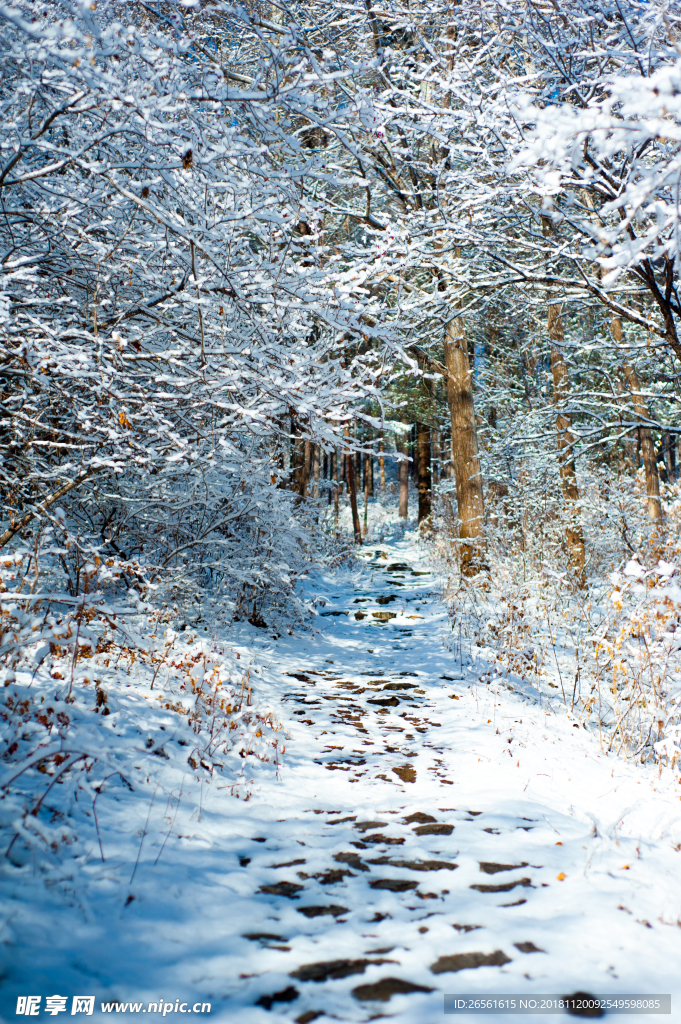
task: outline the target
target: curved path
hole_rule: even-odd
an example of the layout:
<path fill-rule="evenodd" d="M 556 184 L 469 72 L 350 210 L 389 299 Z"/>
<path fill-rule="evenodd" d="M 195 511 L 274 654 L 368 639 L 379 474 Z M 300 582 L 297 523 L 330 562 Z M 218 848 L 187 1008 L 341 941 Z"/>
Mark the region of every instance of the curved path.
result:
<path fill-rule="evenodd" d="M 668 993 L 678 990 L 676 965 L 681 953 L 681 873 L 679 793 L 656 790 L 658 774 L 601 754 L 598 741 L 562 711 L 548 715 L 536 697 L 508 684 L 483 683 L 469 662 L 443 645 L 449 626 L 437 583 L 409 539 L 363 552 L 367 568 L 327 578 L 327 598 L 314 639 L 282 638 L 269 654 L 272 696 L 279 695 L 290 736 L 280 784 L 270 783 L 254 794 L 233 849 L 241 864 L 233 913 L 234 956 L 230 969 L 238 979 L 229 1000 L 240 1007 L 240 1020 L 366 1020 L 383 1014 L 411 1021 L 433 1021 L 443 1014 L 443 993 Z"/>
<path fill-rule="evenodd" d="M 5 1005 L 12 1020 L 18 994 L 97 994 L 94 1021 L 110 1020 L 100 1001 L 141 1001 L 124 1019 L 148 1022 L 148 1001 L 211 1003 L 210 1020 L 251 1024 L 365 1021 L 382 1016 L 423 1024 L 443 1017 L 443 994 L 675 993 L 671 1020 L 681 1019 L 677 977 L 681 953 L 681 808 L 678 778 L 601 754 L 597 739 L 559 708 L 548 714 L 543 696 L 514 680 L 490 682 L 489 665 L 446 647 L 449 625 L 439 586 L 409 534 L 406 539 L 361 552 L 360 567 L 342 568 L 309 584 L 326 596 L 312 631 L 274 638 L 269 630 L 241 626 L 242 665 L 257 652 L 254 694 L 284 722 L 287 750 L 277 778 L 270 764 L 243 762 L 252 781 L 237 799 L 224 775 L 209 782 L 186 770 L 186 749 L 175 743 L 163 794 L 154 802 L 144 790 L 100 805 L 106 861 L 95 846 L 71 881 L 61 876 L 48 887 L 29 865 L 15 869 L 2 891 Z"/>

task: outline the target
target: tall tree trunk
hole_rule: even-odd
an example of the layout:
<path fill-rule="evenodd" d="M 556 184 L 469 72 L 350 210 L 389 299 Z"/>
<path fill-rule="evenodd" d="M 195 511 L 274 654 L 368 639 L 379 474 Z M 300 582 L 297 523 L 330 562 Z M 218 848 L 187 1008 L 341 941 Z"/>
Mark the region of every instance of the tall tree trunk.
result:
<path fill-rule="evenodd" d="M 402 440 L 396 440 L 396 450 L 406 457 L 398 463 L 399 499 L 398 513 L 401 518 L 408 519 L 409 468 L 409 464 L 407 460 L 407 442 Z"/>
<path fill-rule="evenodd" d="M 313 487 L 313 497 L 318 498 L 320 494 L 321 464 L 321 450 L 319 445 L 315 444 L 313 446 L 313 478 L 314 482 Z"/>
<path fill-rule="evenodd" d="M 301 498 L 307 497 L 309 490 L 309 482 L 313 447 L 311 442 L 302 438 L 299 433 L 300 428 L 296 417 L 292 415 L 292 427 L 295 435 L 293 467 L 293 485 L 295 490 Z"/>
<path fill-rule="evenodd" d="M 302 497 L 307 497 L 309 494 L 309 482 L 311 473 L 313 452 L 313 445 L 309 440 L 305 440 L 304 445 L 304 459 L 302 485 Z"/>
<path fill-rule="evenodd" d="M 586 588 L 586 561 L 584 537 L 578 510 L 579 496 L 573 447 L 575 439 L 570 429 L 572 424 L 570 415 L 564 411 L 569 391 L 569 379 L 567 366 L 561 347 L 564 337 L 561 303 L 548 303 L 548 332 L 551 343 L 550 358 L 555 402 L 557 407 L 556 425 L 560 475 L 562 492 L 568 511 L 568 524 L 566 530 L 566 542 L 576 582 L 580 588 Z"/>
<path fill-rule="evenodd" d="M 381 438 L 380 445 L 380 456 L 379 460 L 380 474 L 380 481 L 381 491 L 384 492 L 386 484 L 385 471 L 384 444 L 383 440 Z"/>
<path fill-rule="evenodd" d="M 576 582 L 581 589 L 586 587 L 586 559 L 584 537 L 578 510 L 579 494 L 574 455 L 574 436 L 571 431 L 572 422 L 569 414 L 563 410 L 569 394 L 569 378 L 567 366 L 562 349 L 564 334 L 561 303 L 552 302 L 553 295 L 549 292 L 549 301 L 547 319 L 547 329 L 551 344 L 550 357 L 554 395 L 557 411 L 556 424 L 559 467 L 563 497 L 568 510 L 568 523 L 566 531 L 566 542 Z M 542 231 L 545 236 L 555 235 L 555 228 L 550 216 L 542 216 Z"/>
<path fill-rule="evenodd" d="M 350 497 L 353 525 L 355 544 L 362 545 L 362 535 L 360 522 L 357 505 L 356 483 L 354 461 L 353 453 L 349 453 L 347 459 L 348 488 Z M 349 429 L 346 425 L 345 430 L 345 436 L 349 438 Z"/>
<path fill-rule="evenodd" d="M 334 500 L 334 524 L 337 530 L 339 522 L 339 511 L 341 480 L 341 473 L 339 451 L 337 448 L 334 455 L 335 475 Z"/>
<path fill-rule="evenodd" d="M 411 460 L 411 473 L 415 488 L 418 490 L 418 471 L 419 469 L 417 453 L 417 428 L 416 424 L 413 424 L 410 432 L 410 448 L 409 452 Z"/>
<path fill-rule="evenodd" d="M 650 421 L 649 412 L 641 388 L 641 383 L 634 365 L 625 356 L 621 361 L 622 371 L 631 396 L 635 413 L 639 423 L 638 431 L 646 485 L 648 516 L 654 522 L 662 521 L 662 511 L 660 497 L 659 477 L 654 443 L 650 426 L 644 425 Z M 622 344 L 623 330 L 621 318 L 615 317 L 612 323 L 612 334 L 617 345 Z"/>
<path fill-rule="evenodd" d="M 666 431 L 664 435 L 664 456 L 669 482 L 672 483 L 676 478 L 676 450 L 673 436 L 670 432 Z"/>
<path fill-rule="evenodd" d="M 281 486 L 290 486 L 292 479 L 292 451 L 293 417 L 288 416 L 286 426 L 286 433 L 283 438 L 282 457 L 282 465 L 284 476 Z"/>
<path fill-rule="evenodd" d="M 441 442 L 441 436 L 439 431 L 433 429 L 431 445 L 432 455 L 432 486 L 436 486 L 439 482 L 440 476 Z"/>
<path fill-rule="evenodd" d="M 364 469 L 365 489 L 367 489 L 368 495 L 370 498 L 374 496 L 373 487 L 373 454 L 365 454 L 364 459 Z"/>
<path fill-rule="evenodd" d="M 478 454 L 476 423 L 472 390 L 472 378 L 463 326 L 460 318 L 454 318 L 446 326 L 444 351 L 447 374 L 447 391 L 450 410 L 452 432 L 451 441 L 452 461 L 455 479 L 462 545 L 461 556 L 462 574 L 471 575 L 477 572 L 482 562 L 482 554 L 484 543 L 484 510 L 481 469 Z"/>
<path fill-rule="evenodd" d="M 295 436 L 292 455 L 292 470 L 293 488 L 299 496 L 303 496 L 305 487 L 305 441 L 299 436 Z"/>
<path fill-rule="evenodd" d="M 368 526 L 368 503 L 370 495 L 371 475 L 371 455 L 364 453 L 364 509 L 363 536 L 366 538 Z"/>
<path fill-rule="evenodd" d="M 418 515 L 418 523 L 429 526 L 431 521 L 431 450 L 430 427 L 418 422 L 417 429 L 418 493 L 419 502 Z"/>

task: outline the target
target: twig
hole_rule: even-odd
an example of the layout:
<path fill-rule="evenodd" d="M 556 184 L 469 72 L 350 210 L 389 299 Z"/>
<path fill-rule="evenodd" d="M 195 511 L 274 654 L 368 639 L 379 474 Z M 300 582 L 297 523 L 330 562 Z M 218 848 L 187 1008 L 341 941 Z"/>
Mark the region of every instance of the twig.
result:
<path fill-rule="evenodd" d="M 183 778 L 181 787 L 172 821 L 169 829 L 164 840 L 160 851 L 154 863 L 154 867 L 157 865 L 165 846 L 174 826 L 181 799 L 184 781 L 184 776 Z"/>
<path fill-rule="evenodd" d="M 97 815 L 96 810 L 96 801 L 101 791 L 101 788 L 97 790 L 97 791 L 95 796 L 93 800 L 93 812 L 95 823 L 102 861 L 105 862 L 105 859 L 101 837 L 99 828 Z"/>
<path fill-rule="evenodd" d="M 144 839 L 146 836 L 152 808 L 158 788 L 158 783 L 152 797 L 149 810 L 143 832 L 142 833 L 138 854 L 129 884 L 132 885 L 140 860 Z"/>

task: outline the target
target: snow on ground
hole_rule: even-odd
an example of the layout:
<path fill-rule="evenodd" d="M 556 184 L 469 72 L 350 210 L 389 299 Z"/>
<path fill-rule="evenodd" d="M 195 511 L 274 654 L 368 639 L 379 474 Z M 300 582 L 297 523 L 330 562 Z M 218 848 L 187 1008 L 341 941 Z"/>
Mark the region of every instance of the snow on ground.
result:
<path fill-rule="evenodd" d="M 212 1019 L 257 1024 L 320 1019 L 363 1021 L 383 1014 L 407 1022 L 433 1021 L 443 1013 L 443 993 L 669 993 L 681 1000 L 676 968 L 681 954 L 681 803 L 671 778 L 600 753 L 598 741 L 563 712 L 548 713 L 533 690 L 479 681 L 480 668 L 443 644 L 449 628 L 439 581 L 431 574 L 415 534 L 388 527 L 388 540 L 363 549 L 359 562 L 309 582 L 324 597 L 313 632 L 281 636 L 242 625 L 236 648 L 261 665 L 255 697 L 275 709 L 288 735 L 281 770 L 263 764 L 237 797 L 224 783 L 204 784 L 187 769 L 180 807 L 159 801 L 144 808 L 145 820 L 103 807 L 100 823 L 106 859 L 84 858 L 79 884 L 44 889 L 39 878 L 4 882 L 5 1011 L 13 1020 L 17 995 L 97 995 L 96 1019 L 107 1018 L 100 1001 L 210 1001 Z M 138 850 L 139 862 L 130 882 L 130 850 Z"/>

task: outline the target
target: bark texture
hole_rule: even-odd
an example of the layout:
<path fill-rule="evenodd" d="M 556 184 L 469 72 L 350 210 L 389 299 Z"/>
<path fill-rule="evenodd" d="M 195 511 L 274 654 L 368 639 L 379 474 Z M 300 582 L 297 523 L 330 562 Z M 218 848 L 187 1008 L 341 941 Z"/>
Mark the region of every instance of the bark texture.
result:
<path fill-rule="evenodd" d="M 320 494 L 320 485 L 322 469 L 322 455 L 320 446 L 315 444 L 313 447 L 313 498 L 319 498 Z"/>
<path fill-rule="evenodd" d="M 366 537 L 368 528 L 368 505 L 369 497 L 373 495 L 373 461 L 371 455 L 364 453 L 364 507 L 363 536 Z"/>
<path fill-rule="evenodd" d="M 642 392 L 640 379 L 634 366 L 625 356 L 621 361 L 622 372 L 632 400 L 635 414 L 639 424 L 638 429 L 646 485 L 648 516 L 654 522 L 662 521 L 662 510 L 660 498 L 659 476 L 652 432 L 646 424 L 650 422 L 649 412 Z M 613 318 L 612 331 L 615 342 L 619 345 L 623 338 L 623 330 L 621 318 Z"/>
<path fill-rule="evenodd" d="M 307 497 L 309 492 L 309 484 L 313 446 L 311 442 L 300 437 L 300 428 L 298 423 L 294 421 L 293 428 L 296 434 L 293 449 L 293 459 L 292 472 L 294 489 L 301 498 Z"/>
<path fill-rule="evenodd" d="M 432 486 L 436 486 L 439 482 L 440 477 L 441 441 L 440 431 L 433 430 L 431 443 L 432 461 Z"/>
<path fill-rule="evenodd" d="M 561 487 L 568 514 L 568 522 L 566 530 L 566 543 L 576 583 L 581 588 L 586 588 L 586 560 L 584 536 L 579 514 L 579 494 L 574 456 L 574 436 L 571 431 L 572 421 L 565 408 L 569 392 L 569 375 L 562 347 L 564 336 L 561 303 L 551 301 L 553 297 L 549 292 L 547 326 L 551 347 L 550 358 L 555 402 L 557 409 L 556 425 Z M 542 231 L 545 236 L 554 235 L 556 230 L 549 216 L 542 216 Z"/>
<path fill-rule="evenodd" d="M 463 325 L 459 317 L 447 323 L 444 346 L 445 364 L 447 375 L 447 390 L 452 429 L 451 442 L 452 461 L 455 479 L 462 548 L 462 572 L 466 575 L 474 574 L 481 565 L 484 542 L 484 508 L 481 469 L 478 453 L 477 433 L 472 388 L 472 377 Z"/>
<path fill-rule="evenodd" d="M 334 523 L 336 527 L 338 527 L 339 519 L 339 507 L 341 484 L 340 458 L 338 449 L 336 449 L 334 455 L 335 482 L 333 499 L 334 501 Z"/>
<path fill-rule="evenodd" d="M 398 452 L 402 453 L 405 457 L 398 465 L 399 495 L 399 501 L 398 512 L 400 517 L 404 519 L 408 518 L 408 498 L 409 476 L 409 464 L 406 458 L 407 452 L 407 444 L 403 441 L 397 441 L 396 445 Z"/>
<path fill-rule="evenodd" d="M 584 537 L 579 515 L 579 493 L 574 456 L 574 436 L 571 431 L 572 419 L 564 408 L 569 392 L 569 379 L 567 366 L 561 346 L 564 339 L 564 330 L 560 303 L 550 303 L 548 309 L 548 332 L 551 345 L 551 368 L 555 401 L 557 409 L 556 424 L 559 465 L 562 492 L 568 511 L 568 521 L 566 529 L 566 543 L 576 582 L 580 588 L 586 587 L 586 561 Z"/>
<path fill-rule="evenodd" d="M 416 428 L 417 436 L 416 450 L 418 467 L 418 498 L 419 502 L 418 515 L 418 523 L 428 526 L 431 521 L 431 493 L 432 489 L 431 474 L 431 447 L 430 428 L 426 424 L 418 423 Z"/>
<path fill-rule="evenodd" d="M 357 504 L 356 481 L 354 461 L 353 453 L 349 453 L 346 458 L 348 490 L 350 497 L 353 525 L 355 544 L 362 545 L 362 534 Z M 345 427 L 345 436 L 349 438 L 349 428 Z"/>

